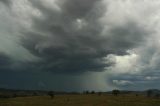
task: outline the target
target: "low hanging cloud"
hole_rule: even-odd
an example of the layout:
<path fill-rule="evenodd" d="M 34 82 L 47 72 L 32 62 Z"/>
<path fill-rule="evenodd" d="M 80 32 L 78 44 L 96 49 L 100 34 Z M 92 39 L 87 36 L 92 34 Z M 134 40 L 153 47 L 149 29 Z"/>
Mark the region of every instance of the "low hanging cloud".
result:
<path fill-rule="evenodd" d="M 11 0 L 0 0 L 0 15 L 3 17 L 0 17 L 0 55 L 0 69 L 3 70 L 13 71 L 17 70 L 22 71 L 29 71 L 49 72 L 63 74 L 84 74 L 88 72 L 95 73 L 104 73 L 103 78 L 99 77 L 97 82 L 101 82 L 100 80 L 113 86 L 124 88 L 129 86 L 132 87 L 136 85 L 146 84 L 148 81 L 150 86 L 151 85 L 158 80 L 159 75 L 159 58 L 160 54 L 159 47 L 159 29 L 160 25 L 159 18 L 160 14 L 159 7 L 160 1 L 144 1 L 122 0 L 112 1 L 114 0 Z M 105 87 L 105 83 L 101 85 Z M 100 74 L 96 76 L 102 76 Z M 107 76 L 106 81 L 104 80 Z"/>
<path fill-rule="evenodd" d="M 127 50 L 134 48 L 144 43 L 147 36 L 151 33 L 147 29 L 140 25 L 134 20 L 128 19 L 128 21 L 121 24 L 117 24 L 107 25 L 107 22 L 110 22 L 111 17 L 105 15 L 115 10 L 110 11 L 109 2 L 104 5 L 105 1 L 100 0 L 95 0 L 91 2 L 90 0 L 81 0 L 83 1 L 75 0 L 64 0 L 60 1 L 56 0 L 50 1 L 51 0 L 45 1 L 30 1 L 32 0 L 23 3 L 22 4 L 36 12 L 32 14 L 28 14 L 27 19 L 31 21 L 29 21 L 28 27 L 24 27 L 24 29 L 20 31 L 20 45 L 23 49 L 27 50 L 30 56 L 34 58 L 29 61 L 24 62 L 18 61 L 16 62 L 16 67 L 20 70 L 27 70 L 25 69 L 17 67 L 18 66 L 24 66 L 31 70 L 49 71 L 59 73 L 81 73 L 89 71 L 104 71 L 106 67 L 112 66 L 114 63 L 109 61 L 106 57 L 111 54 L 118 55 L 122 56 L 128 54 Z M 12 12 L 17 12 L 16 10 Z M 28 11 L 24 9 L 26 12 Z"/>
<path fill-rule="evenodd" d="M 105 59 L 109 54 L 123 55 L 127 54 L 127 50 L 137 46 L 146 39 L 144 38 L 150 33 L 140 26 L 136 25 L 137 23 L 133 21 L 127 22 L 120 26 L 113 26 L 108 32 L 104 33 L 105 31 L 104 25 L 100 21 L 106 11 L 107 7 L 103 7 L 102 1 L 98 1 L 96 0 L 91 2 L 91 5 L 89 1 L 82 1 L 76 0 L 78 1 L 67 0 L 69 1 L 54 1 L 59 9 L 59 11 L 53 8 L 45 7 L 45 5 L 41 4 L 43 2 L 36 2 L 38 1 L 30 2 L 41 12 L 41 17 L 37 18 L 33 17 L 31 29 L 33 30 L 28 30 L 23 33 L 26 36 L 22 39 L 22 43 L 23 47 L 30 51 L 34 55 L 42 60 L 35 64 L 42 66 L 40 70 L 56 72 L 63 73 L 80 73 L 88 71 L 103 71 L 105 67 L 107 67 L 114 64 Z M 77 3 L 78 7 L 76 5 Z"/>
<path fill-rule="evenodd" d="M 8 70 L 8 65 L 12 64 L 12 61 L 11 63 L 10 58 L 7 58 L 9 57 L 4 54 L 0 54 L 0 67 L 1 65 L 0 70 Z"/>
<path fill-rule="evenodd" d="M 11 2 L 10 0 L 0 0 L 0 2 L 8 6 L 12 3 Z"/>

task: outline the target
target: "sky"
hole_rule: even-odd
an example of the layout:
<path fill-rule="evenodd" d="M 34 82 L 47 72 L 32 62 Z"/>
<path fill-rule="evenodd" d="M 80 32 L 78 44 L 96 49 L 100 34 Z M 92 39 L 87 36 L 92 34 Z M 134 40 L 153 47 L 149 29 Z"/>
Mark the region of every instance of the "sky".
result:
<path fill-rule="evenodd" d="M 81 91 L 85 90 L 106 91 L 114 89 L 131 90 L 144 90 L 153 88 L 160 89 L 160 29 L 160 1 L 156 0 L 0 0 L 0 88 L 23 89 L 37 89 L 44 90 L 67 91 Z"/>

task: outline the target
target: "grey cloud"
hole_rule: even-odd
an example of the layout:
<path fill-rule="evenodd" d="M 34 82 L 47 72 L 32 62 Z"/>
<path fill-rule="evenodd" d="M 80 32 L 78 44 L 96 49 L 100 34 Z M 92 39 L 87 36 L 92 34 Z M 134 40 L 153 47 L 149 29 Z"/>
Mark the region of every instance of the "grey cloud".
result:
<path fill-rule="evenodd" d="M 88 16 L 88 14 L 92 9 L 96 3 L 96 2 L 100 2 L 100 0 L 67 0 L 63 3 L 62 8 L 63 9 L 65 13 L 69 14 L 69 15 L 74 17 L 77 18 L 82 18 L 86 16 L 87 14 Z"/>
<path fill-rule="evenodd" d="M 125 89 L 137 89 L 153 87 L 158 87 L 160 73 L 159 60 L 160 55 L 159 48 L 159 21 L 157 17 L 159 14 L 159 5 L 157 1 L 146 1 L 130 2 L 122 0 L 118 1 L 108 0 L 53 0 L 56 3 L 50 3 L 52 0 L 29 0 L 25 2 L 22 0 L 0 0 L 1 5 L 12 6 L 9 4 L 13 3 L 12 8 L 1 7 L 1 22 L 0 29 L 1 34 L 0 51 L 5 53 L 0 55 L 0 59 L 1 83 L 6 85 L 13 86 L 19 81 L 19 85 L 27 87 L 25 86 L 37 85 L 43 78 L 46 85 L 50 85 L 54 82 L 53 88 L 57 89 L 62 88 L 63 90 L 67 88 L 71 90 L 74 89 L 81 89 L 87 87 L 90 89 L 99 85 L 97 88 L 106 90 L 106 85 L 112 88 L 115 87 Z M 8 82 L 3 81 L 7 77 L 11 78 L 16 82 L 14 82 L 7 78 Z M 117 56 L 121 58 L 117 61 L 113 58 Z M 81 78 L 71 78 L 77 74 Z M 133 50 L 133 56 L 127 50 Z M 90 84 L 83 85 L 89 79 Z M 88 71 L 90 71 L 88 76 L 84 77 Z M 32 85 L 26 82 L 32 82 L 32 79 L 34 83 Z M 69 83 L 72 79 L 72 89 Z M 61 73 L 55 78 L 56 73 Z M 19 73 L 18 77 L 14 72 Z M 73 79 L 78 79 L 75 83 Z M 8 11 L 8 9 L 12 9 L 12 11 Z M 48 74 L 44 77 L 44 73 Z M 116 61 L 118 65 L 116 68 Z M 61 83 L 57 82 L 58 79 Z M 31 75 L 35 72 L 35 75 Z M 78 84 L 82 82 L 82 85 Z M 112 60 L 112 55 L 114 55 Z M 90 75 L 90 73 L 95 75 Z M 104 79 L 105 74 L 107 74 Z"/>
<path fill-rule="evenodd" d="M 88 15 L 89 15 L 88 13 L 92 12 L 92 11 L 95 7 L 101 0 L 60 0 L 62 1 L 55 0 L 56 2 L 55 1 L 56 5 L 58 5 L 61 9 L 61 14 L 62 12 L 63 16 L 67 16 L 67 17 L 69 16 L 71 18 L 83 18 L 87 16 Z M 32 1 L 30 0 L 30 1 L 33 5 L 34 6 L 44 12 L 45 10 L 45 12 L 50 12 L 48 11 L 52 12 L 51 15 L 52 13 L 53 15 L 53 11 L 55 12 L 54 10 L 44 5 L 43 5 L 41 1 L 37 0 Z M 48 13 L 46 14 L 50 15 Z M 94 14 L 95 15 L 98 13 Z M 62 16 L 61 18 L 63 18 Z"/>
<path fill-rule="evenodd" d="M 7 55 L 3 54 L 5 53 L 0 53 L 0 70 L 5 71 L 10 70 L 10 66 L 12 63 L 11 57 L 10 59 Z"/>
<path fill-rule="evenodd" d="M 0 2 L 8 6 L 12 3 L 11 2 L 10 0 L 0 0 Z"/>
<path fill-rule="evenodd" d="M 158 83 L 160 78 L 159 79 L 160 72 L 157 70 L 146 70 L 140 73 L 132 74 L 128 73 L 122 74 L 113 74 L 108 76 L 107 79 L 107 84 L 108 82 L 111 86 L 115 86 L 117 88 L 122 89 L 126 89 L 126 88 L 130 90 L 141 90 L 153 88 L 159 88 L 159 86 L 154 84 L 157 83 Z M 148 72 L 145 72 L 146 71 Z"/>
<path fill-rule="evenodd" d="M 133 84 L 131 81 L 125 80 L 113 80 L 113 82 L 112 80 L 113 84 L 120 86 L 129 86 Z"/>
<path fill-rule="evenodd" d="M 0 66 L 11 64 L 10 63 L 9 59 L 10 60 L 5 54 L 0 54 Z"/>
<path fill-rule="evenodd" d="M 141 27 L 137 25 L 137 23 L 131 20 L 127 23 L 120 26 L 112 26 L 110 30 L 106 32 L 103 36 L 102 33 L 105 29 L 103 24 L 98 21 L 103 16 L 106 11 L 104 8 L 107 8 L 100 2 L 102 1 L 95 0 L 91 2 L 90 0 L 76 0 L 56 1 L 56 2 L 60 9 L 60 11 L 58 11 L 53 8 L 46 7 L 46 5 L 43 5 L 41 1 L 33 1 L 29 0 L 33 7 L 40 11 L 41 15 L 40 17 L 36 17 L 32 16 L 32 25 L 30 29 L 26 29 L 20 33 L 24 35 L 21 39 L 21 45 L 33 55 L 39 58 L 39 61 L 29 62 L 22 62 L 16 61 L 11 65 L 11 69 L 20 70 L 36 70 L 49 71 L 59 73 L 81 73 L 89 71 L 104 71 L 104 67 L 105 68 L 110 66 L 114 64 L 105 59 L 109 54 L 122 55 L 127 54 L 127 50 L 131 49 L 139 45 L 144 42 L 145 38 L 149 33 L 149 31 L 147 31 Z"/>
<path fill-rule="evenodd" d="M 150 31 L 145 29 L 142 27 L 138 26 L 138 23 L 131 21 L 123 25 L 119 26 L 113 26 L 110 31 L 106 32 L 105 38 L 106 42 L 105 43 L 105 47 L 106 47 L 109 52 L 110 50 L 110 54 L 120 55 L 124 55 L 128 54 L 125 52 L 128 50 L 130 50 L 144 44 L 146 40 L 146 39 L 151 33 Z"/>
<path fill-rule="evenodd" d="M 97 11 L 96 5 L 99 5 L 100 1 L 99 2 L 95 0 L 90 5 L 90 0 L 81 1 L 77 0 L 76 1 L 68 0 L 60 8 L 62 9 L 62 13 L 49 9 L 41 4 L 36 5 L 35 2 L 30 1 L 41 11 L 43 18 L 37 18 L 33 17 L 33 22 L 32 31 L 27 31 L 23 33 L 26 36 L 21 40 L 23 47 L 30 51 L 34 55 L 42 59 L 40 61 L 32 64 L 36 68 L 32 70 L 39 70 L 50 71 L 58 73 L 82 73 L 88 71 L 104 71 L 104 68 L 112 65 L 112 63 L 108 62 L 104 59 L 108 54 L 125 55 L 127 50 L 132 48 L 136 46 L 145 39 L 144 38 L 148 33 L 142 28 L 136 25 L 136 22 L 132 22 L 123 25 L 119 27 L 112 27 L 111 29 L 105 36 L 100 34 L 103 30 L 103 26 L 97 20 L 103 16 L 103 11 L 100 15 L 95 13 L 95 18 L 92 14 L 93 11 Z M 79 29 L 76 27 L 74 23 L 80 24 L 77 21 L 78 19 L 85 22 L 86 25 Z M 98 7 L 103 10 L 104 7 Z M 77 3 L 78 7 L 75 6 Z"/>
<path fill-rule="evenodd" d="M 127 49 L 126 50 L 131 48 L 138 47 L 136 46 L 144 44 L 145 40 L 145 38 L 148 38 L 148 36 L 151 32 L 148 31 L 139 26 L 138 27 L 138 23 L 130 22 L 129 22 L 124 26 L 117 26 L 110 30 L 112 31 L 110 33 L 112 34 L 108 37 L 108 41 L 111 42 L 110 45 L 111 46 L 118 49 L 119 48 L 123 50 L 123 49 Z"/>

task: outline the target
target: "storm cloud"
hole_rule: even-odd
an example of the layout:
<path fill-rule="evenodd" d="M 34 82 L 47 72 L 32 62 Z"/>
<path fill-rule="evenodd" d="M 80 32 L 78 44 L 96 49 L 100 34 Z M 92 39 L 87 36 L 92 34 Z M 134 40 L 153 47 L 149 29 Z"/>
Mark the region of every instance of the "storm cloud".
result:
<path fill-rule="evenodd" d="M 5 5 L 9 6 L 11 2 L 10 0 L 0 0 L 0 2 L 4 3 Z"/>
<path fill-rule="evenodd" d="M 89 1 L 84 1 L 74 0 L 74 2 L 71 0 L 65 1 L 61 3 L 61 1 L 55 1 L 60 10 L 56 10 L 42 5 L 41 2 L 34 1 L 32 4 L 39 10 L 43 18 L 32 17 L 33 22 L 31 28 L 32 30 L 27 31 L 23 33 L 25 36 L 22 40 L 23 47 L 30 51 L 34 55 L 41 59 L 41 61 L 35 64 L 42 66 L 40 70 L 56 72 L 61 73 L 82 73 L 88 71 L 104 71 L 104 68 L 114 64 L 105 59 L 108 54 L 125 55 L 127 50 L 140 44 L 149 33 L 149 32 L 139 26 L 137 26 L 135 22 L 128 22 L 121 26 L 117 26 L 112 28 L 106 33 L 101 33 L 105 30 L 104 25 L 99 22 L 101 17 L 103 17 L 104 7 L 101 1 L 92 1 L 92 3 Z M 101 14 L 97 11 L 100 10 Z M 77 2 L 77 6 L 75 6 Z M 101 5 L 101 7 L 97 7 Z"/>
<path fill-rule="evenodd" d="M 90 77 L 89 81 L 94 86 L 99 84 L 102 81 L 103 90 L 108 85 L 118 88 L 126 88 L 124 87 L 133 88 L 134 84 L 140 85 L 137 81 L 146 83 L 150 80 L 154 81 L 158 79 L 159 75 L 154 73 L 159 73 L 159 59 L 160 54 L 159 49 L 159 17 L 160 13 L 158 3 L 158 1 L 144 1 L 122 0 L 113 1 L 111 0 L 13 0 L 12 2 L 9 0 L 1 0 L 0 3 L 1 7 L 0 8 L 0 22 L 2 23 L 0 26 L 0 35 L 1 39 L 0 52 L 0 69 L 8 72 L 10 71 L 30 72 L 43 73 L 47 72 L 53 74 L 53 77 L 56 74 L 69 76 L 80 75 L 81 77 L 78 82 L 84 82 L 86 78 Z M 92 89 L 87 85 L 81 84 L 82 88 Z M 75 81 L 73 85 L 78 86 Z M 100 87 L 96 88 L 100 90 Z M 146 80 L 141 81 L 142 79 Z M 133 77 L 135 77 L 135 81 Z M 65 87 L 65 80 L 64 85 Z"/>

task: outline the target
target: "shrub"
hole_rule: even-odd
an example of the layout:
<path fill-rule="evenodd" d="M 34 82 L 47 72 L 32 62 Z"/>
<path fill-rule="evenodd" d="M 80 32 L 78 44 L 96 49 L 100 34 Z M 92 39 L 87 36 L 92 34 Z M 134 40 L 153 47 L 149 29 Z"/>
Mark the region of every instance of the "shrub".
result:
<path fill-rule="evenodd" d="M 152 90 L 148 90 L 147 93 L 147 97 L 151 97 L 152 95 Z"/>
<path fill-rule="evenodd" d="M 15 92 L 15 94 L 13 94 L 13 98 L 16 98 L 18 96 Z"/>
<path fill-rule="evenodd" d="M 120 92 L 119 90 L 112 90 L 112 94 L 115 96 L 116 96 L 121 93 Z"/>
<path fill-rule="evenodd" d="M 158 98 L 160 97 L 160 94 L 156 94 L 155 97 Z"/>
<path fill-rule="evenodd" d="M 54 92 L 53 91 L 49 91 L 48 94 L 51 98 L 52 100 L 54 97 Z"/>
<path fill-rule="evenodd" d="M 0 95 L 0 98 L 12 98 L 12 96 L 10 95 Z"/>
<path fill-rule="evenodd" d="M 84 91 L 83 94 L 89 94 L 89 93 L 88 89 L 87 91 Z"/>
<path fill-rule="evenodd" d="M 95 94 L 95 91 L 91 91 L 91 94 Z"/>

